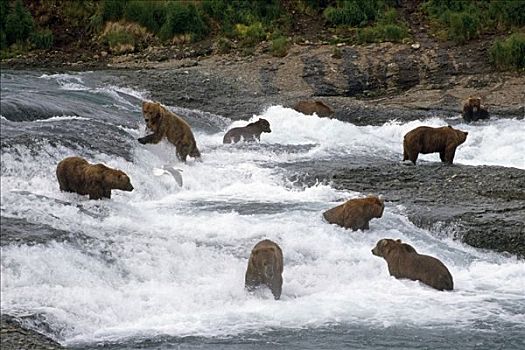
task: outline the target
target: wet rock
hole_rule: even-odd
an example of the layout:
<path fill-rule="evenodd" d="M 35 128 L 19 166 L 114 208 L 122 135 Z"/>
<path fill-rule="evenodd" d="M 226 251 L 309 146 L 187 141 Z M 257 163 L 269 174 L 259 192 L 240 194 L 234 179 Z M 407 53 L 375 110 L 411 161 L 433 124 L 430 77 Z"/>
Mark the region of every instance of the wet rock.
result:
<path fill-rule="evenodd" d="M 2 350 L 52 350 L 65 349 L 59 343 L 44 335 L 23 326 L 19 320 L 9 315 L 3 314 L 2 313 L 0 321 L 1 346 Z"/>

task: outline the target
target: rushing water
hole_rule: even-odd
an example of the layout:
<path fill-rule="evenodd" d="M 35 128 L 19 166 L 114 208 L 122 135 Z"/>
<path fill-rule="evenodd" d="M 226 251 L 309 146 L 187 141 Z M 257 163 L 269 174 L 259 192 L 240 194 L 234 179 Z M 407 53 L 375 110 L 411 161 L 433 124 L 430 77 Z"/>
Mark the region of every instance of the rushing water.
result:
<path fill-rule="evenodd" d="M 272 134 L 263 134 L 258 145 L 221 145 L 225 129 L 246 124 L 216 115 L 169 106 L 184 116 L 193 127 L 203 162 L 178 163 L 171 144 L 141 145 L 135 139 L 145 134 L 139 103 L 150 94 L 123 86 L 116 73 L 45 74 L 33 72 L 2 72 L 2 90 L 1 209 L 2 225 L 19 232 L 22 241 L 1 246 L 1 311 L 22 318 L 25 323 L 69 346 L 88 348 L 103 344 L 111 348 L 269 348 L 405 348 L 521 349 L 525 348 L 525 262 L 500 254 L 484 252 L 416 227 L 406 218 L 402 205 L 387 203 L 383 218 L 371 221 L 369 232 L 350 232 L 324 222 L 320 213 L 343 200 L 365 194 L 335 190 L 326 181 L 307 185 L 283 166 L 294 162 L 315 161 L 353 162 L 360 157 L 402 159 L 401 139 L 406 132 L 419 125 L 441 126 L 448 122 L 439 118 L 403 123 L 394 121 L 380 126 L 357 126 L 339 121 L 308 116 L 280 106 L 272 106 L 261 115 L 271 123 Z M 456 163 L 476 165 L 499 165 L 525 169 L 525 121 L 495 118 L 488 123 L 465 125 L 457 118 L 456 126 L 471 133 L 456 155 Z M 436 256 L 447 265 L 456 282 L 454 292 L 438 292 L 413 281 L 390 278 L 385 261 L 372 255 L 370 250 L 380 238 L 399 238 L 412 244 L 421 253 Z M 58 161 L 74 154 L 127 172 L 135 188 L 133 192 L 113 191 L 112 200 L 90 201 L 87 197 L 59 191 L 55 171 Z M 269 291 L 250 296 L 244 289 L 244 274 L 251 247 L 266 237 L 282 246 L 285 262 L 282 300 L 274 301 Z M 181 170 L 184 182 L 181 188 L 172 176 L 159 170 L 167 163 Z M 422 161 L 440 161 L 437 154 L 421 156 Z"/>

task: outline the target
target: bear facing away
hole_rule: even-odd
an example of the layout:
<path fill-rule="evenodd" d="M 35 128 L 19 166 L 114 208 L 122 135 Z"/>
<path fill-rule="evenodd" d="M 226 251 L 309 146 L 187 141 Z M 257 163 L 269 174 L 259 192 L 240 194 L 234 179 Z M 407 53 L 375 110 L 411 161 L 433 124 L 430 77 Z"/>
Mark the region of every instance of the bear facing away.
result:
<path fill-rule="evenodd" d="M 255 245 L 251 252 L 245 277 L 245 288 L 249 291 L 253 291 L 260 286 L 267 286 L 271 291 L 275 299 L 278 300 L 281 295 L 283 281 L 282 277 L 283 269 L 283 256 L 281 248 L 274 242 L 269 240 L 263 240 Z"/>
<path fill-rule="evenodd" d="M 177 155 L 179 159 L 185 162 L 188 155 L 194 158 L 199 158 L 200 154 L 193 134 L 191 128 L 188 123 L 174 113 L 168 110 L 158 102 L 143 101 L 142 106 L 143 115 L 148 129 L 152 131 L 152 134 L 146 136 L 138 139 L 139 143 L 146 144 L 151 143 L 156 144 L 160 142 L 163 138 L 167 138 L 176 148 Z"/>
<path fill-rule="evenodd" d="M 475 121 L 485 119 L 489 119 L 489 114 L 485 106 L 481 105 L 481 97 L 472 97 L 472 96 L 464 101 L 462 113 L 463 119 L 467 122 Z"/>
<path fill-rule="evenodd" d="M 132 191 L 133 187 L 128 176 L 123 171 L 110 168 L 102 164 L 91 164 L 81 157 L 68 157 L 59 162 L 56 173 L 61 191 L 74 192 L 83 195 L 89 195 L 89 199 L 111 198 L 111 189 L 117 189 L 127 191 Z"/>
<path fill-rule="evenodd" d="M 390 275 L 400 279 L 407 279 L 420 281 L 425 284 L 438 290 L 453 290 L 453 278 L 446 266 L 439 260 L 433 257 L 417 253 L 415 249 L 408 244 L 400 242 L 402 240 L 380 239 L 372 250 L 373 255 L 383 257 L 387 262 Z"/>
<path fill-rule="evenodd" d="M 329 223 L 338 225 L 355 231 L 359 229 L 364 230 L 369 229 L 369 221 L 373 218 L 381 218 L 384 210 L 384 200 L 379 198 L 376 196 L 369 196 L 365 198 L 351 199 L 340 205 L 324 212 L 323 216 Z"/>
<path fill-rule="evenodd" d="M 403 161 L 409 160 L 415 165 L 419 154 L 425 154 L 439 152 L 441 161 L 448 164 L 452 164 L 457 147 L 466 141 L 468 133 L 455 129 L 450 126 L 434 128 L 433 127 L 421 126 L 410 131 L 404 136 L 403 145 Z"/>
<path fill-rule="evenodd" d="M 226 132 L 223 138 L 223 144 L 233 143 L 237 143 L 242 139 L 247 142 L 256 141 L 260 141 L 260 136 L 262 132 L 270 133 L 271 131 L 269 122 L 265 119 L 260 118 L 258 121 L 250 123 L 244 127 L 239 127 L 233 128 Z"/>
<path fill-rule="evenodd" d="M 294 105 L 293 109 L 306 115 L 311 115 L 316 114 L 320 117 L 329 117 L 334 113 L 333 109 L 324 103 L 320 101 L 303 100 L 298 102 Z"/>

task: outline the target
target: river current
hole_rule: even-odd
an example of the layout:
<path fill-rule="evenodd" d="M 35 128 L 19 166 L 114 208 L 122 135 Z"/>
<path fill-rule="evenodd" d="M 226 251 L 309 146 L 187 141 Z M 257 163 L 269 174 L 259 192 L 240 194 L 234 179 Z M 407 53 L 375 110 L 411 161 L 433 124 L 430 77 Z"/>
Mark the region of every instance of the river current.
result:
<path fill-rule="evenodd" d="M 271 123 L 272 134 L 262 134 L 260 144 L 222 145 L 222 137 L 228 128 L 245 125 L 248 121 L 234 121 L 213 113 L 167 106 L 186 118 L 193 129 L 203 161 L 178 162 L 171 144 L 142 145 L 135 140 L 146 134 L 140 102 L 151 94 L 126 85 L 116 72 L 90 72 L 55 74 L 31 71 L 4 71 L 1 75 L 1 226 L 19 233 L 20 238 L 1 244 L 1 310 L 66 346 L 87 349 L 103 346 L 114 349 L 230 348 L 283 349 L 357 348 L 362 349 L 525 349 L 525 263 L 512 256 L 479 250 L 442 235 L 418 228 L 407 219 L 401 202 L 387 202 L 383 218 L 370 221 L 370 231 L 351 232 L 324 222 L 322 212 L 346 199 L 367 195 L 359 192 L 335 190 L 328 181 L 301 181 L 305 175 L 284 165 L 325 160 L 349 164 L 357 159 L 402 159 L 402 135 L 419 125 L 442 126 L 450 122 L 439 117 L 409 122 L 392 121 L 380 126 L 358 126 L 336 120 L 307 116 L 283 106 L 271 106 L 251 119 L 265 118 Z M 458 116 L 454 126 L 470 133 L 456 154 L 455 163 L 473 165 L 495 165 L 525 169 L 525 120 L 496 118 L 487 123 L 463 124 Z M 397 280 L 389 276 L 385 260 L 371 255 L 371 250 L 380 238 L 398 238 L 413 245 L 420 253 L 437 257 L 448 267 L 454 279 L 454 292 L 438 292 L 414 281 Z M 86 196 L 60 192 L 54 169 L 61 159 L 75 155 L 125 171 L 136 189 L 132 192 L 113 191 L 111 200 L 90 201 Z M 253 295 L 244 291 L 244 275 L 251 248 L 265 237 L 279 243 L 284 254 L 283 293 L 278 302 L 265 290 Z M 162 168 L 167 165 L 180 170 L 183 180 L 182 187 Z M 437 154 L 420 156 L 421 161 L 440 161 Z"/>

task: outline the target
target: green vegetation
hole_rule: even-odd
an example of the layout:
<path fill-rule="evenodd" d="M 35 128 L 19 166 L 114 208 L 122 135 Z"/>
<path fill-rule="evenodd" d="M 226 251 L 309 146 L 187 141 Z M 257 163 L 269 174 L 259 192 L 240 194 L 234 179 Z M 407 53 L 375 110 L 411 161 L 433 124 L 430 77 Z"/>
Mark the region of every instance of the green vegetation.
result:
<path fill-rule="evenodd" d="M 366 25 L 367 23 L 376 19 L 384 8 L 385 5 L 383 1 L 379 0 L 369 0 L 365 1 L 357 0 L 345 0 L 343 1 L 337 1 L 336 6 L 328 6 L 323 13 L 326 19 L 331 23 L 335 25 L 362 26 Z"/>
<path fill-rule="evenodd" d="M 288 52 L 288 48 L 289 44 L 288 39 L 284 36 L 279 34 L 274 38 L 272 39 L 271 44 L 270 51 L 273 56 L 278 57 L 282 57 L 286 56 Z"/>
<path fill-rule="evenodd" d="M 525 33 L 514 33 L 504 40 L 496 40 L 495 42 L 489 51 L 489 56 L 492 63 L 499 69 L 525 69 Z"/>
<path fill-rule="evenodd" d="M 438 38 L 445 40 L 451 40 L 457 43 L 464 43 L 474 38 L 485 32 L 491 32 L 495 30 L 506 30 L 510 29 L 514 26 L 521 26 L 525 25 L 525 0 L 511 0 L 507 1 L 495 0 L 479 1 L 481 0 L 464 0 L 460 1 L 448 0 L 428 0 L 422 4 L 421 8 L 429 17 L 433 28 Z"/>
<path fill-rule="evenodd" d="M 361 43 L 382 42 L 386 41 L 395 42 L 399 42 L 408 37 L 408 29 L 405 24 L 397 19 L 398 15 L 396 10 L 392 8 L 384 12 L 378 20 L 377 23 L 372 26 L 364 28 L 359 28 L 357 34 L 357 40 Z"/>

